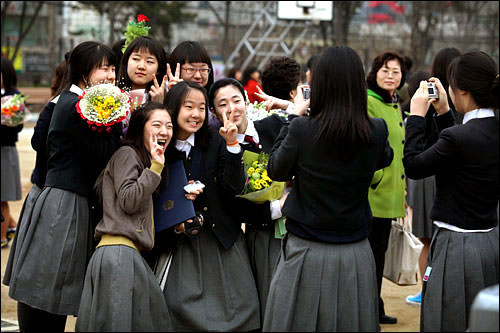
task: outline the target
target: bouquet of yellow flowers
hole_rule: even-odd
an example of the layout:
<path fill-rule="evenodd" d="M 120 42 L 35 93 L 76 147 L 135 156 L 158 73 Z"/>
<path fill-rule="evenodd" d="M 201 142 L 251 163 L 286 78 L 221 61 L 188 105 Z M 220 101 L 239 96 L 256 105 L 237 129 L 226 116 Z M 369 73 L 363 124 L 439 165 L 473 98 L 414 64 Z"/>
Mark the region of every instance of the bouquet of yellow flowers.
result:
<path fill-rule="evenodd" d="M 25 105 L 25 97 L 21 94 L 12 95 L 1 97 L 1 124 L 6 126 L 13 127 L 18 125 L 23 124 L 25 117 L 27 113 L 27 109 Z"/>
<path fill-rule="evenodd" d="M 110 132 L 111 128 L 109 127 L 126 119 L 130 111 L 131 106 L 130 101 L 130 96 L 118 87 L 108 83 L 96 85 L 85 90 L 81 96 L 79 96 L 79 100 L 76 105 L 77 110 L 81 117 L 87 121 L 89 127 L 100 132 L 105 131 Z"/>
<path fill-rule="evenodd" d="M 280 198 L 285 185 L 285 182 L 276 182 L 269 178 L 267 171 L 267 165 L 269 157 L 266 153 L 262 152 L 258 154 L 249 151 L 245 151 L 243 157 L 247 179 L 246 184 L 244 188 L 243 193 L 237 196 L 256 203 L 262 203 L 268 201 L 276 200 Z"/>

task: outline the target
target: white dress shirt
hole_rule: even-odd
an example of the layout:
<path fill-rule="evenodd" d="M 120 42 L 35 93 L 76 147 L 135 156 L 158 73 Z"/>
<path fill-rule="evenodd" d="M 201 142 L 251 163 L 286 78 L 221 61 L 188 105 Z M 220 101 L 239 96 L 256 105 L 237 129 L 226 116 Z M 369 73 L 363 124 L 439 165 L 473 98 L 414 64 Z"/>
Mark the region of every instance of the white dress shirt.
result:
<path fill-rule="evenodd" d="M 464 114 L 463 123 L 464 124 L 470 120 L 473 119 L 483 118 L 494 117 L 494 112 L 492 109 L 488 109 L 480 108 L 481 109 L 476 109 L 468 112 Z"/>
<path fill-rule="evenodd" d="M 194 147 L 195 141 L 195 134 L 193 133 L 185 140 L 181 140 L 177 139 L 176 142 L 176 148 L 177 150 L 185 152 L 186 156 L 187 159 L 188 157 L 192 147 Z"/>

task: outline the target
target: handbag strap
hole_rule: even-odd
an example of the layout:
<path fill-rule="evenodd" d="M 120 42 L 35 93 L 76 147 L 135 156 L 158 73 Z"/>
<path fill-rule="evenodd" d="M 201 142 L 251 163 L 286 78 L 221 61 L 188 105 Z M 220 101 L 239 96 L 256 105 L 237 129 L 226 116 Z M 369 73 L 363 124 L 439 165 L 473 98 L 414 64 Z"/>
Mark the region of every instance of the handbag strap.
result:
<path fill-rule="evenodd" d="M 405 231 L 412 232 L 412 225 L 413 224 L 409 223 L 408 215 L 408 211 L 409 210 L 405 209 L 405 217 L 400 217 L 396 218 L 396 222 L 402 226 Z"/>

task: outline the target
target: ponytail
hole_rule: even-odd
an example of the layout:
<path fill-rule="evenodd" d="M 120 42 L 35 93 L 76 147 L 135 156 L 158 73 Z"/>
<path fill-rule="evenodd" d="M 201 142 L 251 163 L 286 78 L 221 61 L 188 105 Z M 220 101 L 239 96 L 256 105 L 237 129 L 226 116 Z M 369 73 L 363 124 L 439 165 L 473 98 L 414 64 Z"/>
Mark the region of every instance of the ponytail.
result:
<path fill-rule="evenodd" d="M 473 99 L 480 108 L 491 108 L 497 111 L 500 107 L 499 94 L 499 88 L 498 67 L 495 61 L 488 55 L 484 52 L 480 51 L 472 51 L 464 54 L 454 59 L 448 67 L 448 80 L 452 89 L 458 89 L 470 92 Z"/>

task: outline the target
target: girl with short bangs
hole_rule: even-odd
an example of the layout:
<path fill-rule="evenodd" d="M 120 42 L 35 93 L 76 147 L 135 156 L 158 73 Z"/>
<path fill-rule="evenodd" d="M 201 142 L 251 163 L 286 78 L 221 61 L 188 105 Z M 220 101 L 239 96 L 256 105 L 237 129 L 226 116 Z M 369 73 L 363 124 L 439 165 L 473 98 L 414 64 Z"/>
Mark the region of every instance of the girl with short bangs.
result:
<path fill-rule="evenodd" d="M 169 78 L 169 89 L 175 84 L 182 80 L 195 82 L 202 86 L 206 91 L 208 93 L 214 81 L 214 72 L 211 59 L 206 50 L 200 42 L 194 41 L 183 41 L 173 50 L 168 59 L 167 71 Z"/>
<path fill-rule="evenodd" d="M 132 97 L 134 104 L 143 104 L 149 101 L 155 101 L 159 103 L 164 103 L 165 89 L 167 80 L 166 71 L 166 66 L 167 60 L 166 53 L 161 44 L 153 38 L 146 36 L 141 36 L 132 41 L 125 51 L 121 59 L 120 68 L 118 75 L 118 86 L 123 89 L 131 92 Z"/>
<path fill-rule="evenodd" d="M 167 108 L 172 111 L 175 143 L 170 145 L 167 154 L 168 164 L 178 161 L 183 161 L 187 179 L 201 181 L 205 186 L 202 193 L 193 202 L 196 213 L 202 221 L 202 226 L 192 232 L 186 231 L 186 222 L 173 227 L 176 233 L 176 243 L 164 290 L 165 300 L 172 315 L 174 330 L 179 331 L 250 331 L 260 328 L 259 302 L 250 264 L 247 250 L 240 224 L 231 218 L 229 198 L 242 192 L 246 180 L 242 160 L 243 151 L 237 142 L 237 128 L 232 118 L 225 118 L 224 126 L 219 129 L 208 129 L 208 99 L 204 88 L 195 82 L 185 81 L 176 84 L 168 92 L 166 98 Z M 158 239 L 158 248 L 169 242 Z"/>
<path fill-rule="evenodd" d="M 92 239 L 93 229 L 98 220 L 98 206 L 95 200 L 92 188 L 97 177 L 119 145 L 123 126 L 119 123 L 111 126 L 111 133 L 92 131 L 76 110 L 76 105 L 84 88 L 101 83 L 115 83 L 115 55 L 109 47 L 100 43 L 89 41 L 82 43 L 75 47 L 69 56 L 67 74 L 63 90 L 56 104 L 49 129 L 47 141 L 48 160 L 45 186 L 34 202 L 32 210 L 23 212 L 23 219 L 20 223 L 25 230 L 24 234 L 19 236 L 9 281 L 3 281 L 9 285 L 9 296 L 18 302 L 18 318 L 21 331 L 30 331 L 37 330 L 64 331 L 67 315 L 77 316 L 78 312 L 86 267 L 94 246 Z"/>

